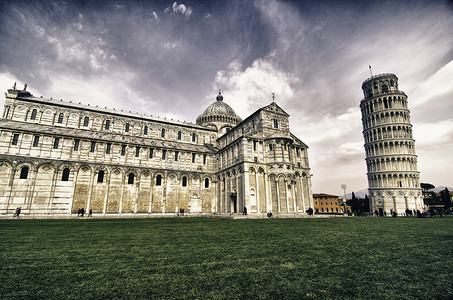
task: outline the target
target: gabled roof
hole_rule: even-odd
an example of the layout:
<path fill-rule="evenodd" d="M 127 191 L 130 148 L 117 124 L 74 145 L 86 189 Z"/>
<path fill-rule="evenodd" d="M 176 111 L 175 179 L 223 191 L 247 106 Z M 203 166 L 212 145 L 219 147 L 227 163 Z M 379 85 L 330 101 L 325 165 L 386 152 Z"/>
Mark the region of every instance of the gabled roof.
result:
<path fill-rule="evenodd" d="M 241 121 L 243 122 L 247 122 L 245 121 L 251 118 L 258 113 L 263 110 L 267 111 L 271 111 L 275 113 L 281 114 L 287 117 L 291 116 L 287 113 L 274 102 L 272 102 L 272 103 L 266 106 L 262 107 L 258 109 L 243 120 Z"/>
<path fill-rule="evenodd" d="M 263 110 L 270 111 L 276 113 L 281 114 L 287 117 L 289 117 L 289 114 L 287 113 L 279 106 L 274 102 L 272 102 L 272 103 L 260 109 Z"/>

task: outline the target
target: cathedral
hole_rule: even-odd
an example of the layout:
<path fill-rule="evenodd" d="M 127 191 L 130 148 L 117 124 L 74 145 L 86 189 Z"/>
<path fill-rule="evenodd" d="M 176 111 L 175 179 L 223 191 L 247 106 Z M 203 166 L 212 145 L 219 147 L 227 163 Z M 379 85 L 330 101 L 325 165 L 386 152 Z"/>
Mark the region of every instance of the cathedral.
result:
<path fill-rule="evenodd" d="M 0 123 L 0 214 L 13 214 L 18 206 L 24 214 L 51 215 L 72 215 L 83 209 L 96 215 L 107 214 L 128 216 L 175 215 L 179 213 L 202 215 L 240 214 L 246 212 L 251 215 L 264 216 L 271 211 L 273 215 L 303 215 L 313 203 L 307 145 L 290 132 L 288 114 L 273 101 L 242 120 L 224 100 L 220 91 L 214 102 L 207 107 L 194 123 L 172 120 L 59 100 L 36 97 L 25 89 L 19 91 L 15 86 L 7 91 L 3 113 Z"/>

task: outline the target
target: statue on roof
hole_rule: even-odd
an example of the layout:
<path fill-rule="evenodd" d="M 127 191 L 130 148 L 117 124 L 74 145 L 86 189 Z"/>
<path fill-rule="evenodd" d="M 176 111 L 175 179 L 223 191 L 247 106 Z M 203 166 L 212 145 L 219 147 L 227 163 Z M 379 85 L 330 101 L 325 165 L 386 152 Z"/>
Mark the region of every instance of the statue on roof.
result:
<path fill-rule="evenodd" d="M 15 90 L 16 90 L 16 83 L 15 81 L 12 89 Z"/>
<path fill-rule="evenodd" d="M 26 91 L 27 85 L 27 83 L 25 83 L 24 86 L 23 91 Z"/>

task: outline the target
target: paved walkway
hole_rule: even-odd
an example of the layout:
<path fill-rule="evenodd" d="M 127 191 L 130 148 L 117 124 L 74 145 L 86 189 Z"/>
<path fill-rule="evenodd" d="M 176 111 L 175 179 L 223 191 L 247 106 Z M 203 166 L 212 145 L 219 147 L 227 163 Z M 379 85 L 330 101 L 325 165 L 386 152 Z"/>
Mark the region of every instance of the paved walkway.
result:
<path fill-rule="evenodd" d="M 77 214 L 26 214 L 22 213 L 19 218 L 13 216 L 15 214 L 0 214 L 0 219 L 109 219 L 132 218 L 192 218 L 196 217 L 209 218 L 238 219 L 268 219 L 268 218 L 266 213 L 256 214 L 249 214 L 245 215 L 239 214 L 213 214 L 191 213 L 186 213 L 182 215 L 172 213 L 164 214 L 155 213 L 151 214 L 95 214 L 91 217 L 88 217 L 86 213 L 84 217 L 77 216 Z M 309 216 L 306 214 L 274 214 L 273 218 L 277 219 L 280 218 L 328 218 L 343 217 L 343 215 L 333 215 L 321 214 Z"/>

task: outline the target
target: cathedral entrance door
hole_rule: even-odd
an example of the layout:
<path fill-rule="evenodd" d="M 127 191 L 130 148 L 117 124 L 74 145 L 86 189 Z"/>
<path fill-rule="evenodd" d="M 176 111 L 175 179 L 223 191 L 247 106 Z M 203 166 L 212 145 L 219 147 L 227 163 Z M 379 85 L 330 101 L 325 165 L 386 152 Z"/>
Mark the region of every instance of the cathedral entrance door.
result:
<path fill-rule="evenodd" d="M 230 196 L 231 198 L 231 204 L 233 207 L 232 206 L 232 211 L 235 213 L 237 213 L 237 195 L 235 194 Z"/>
<path fill-rule="evenodd" d="M 199 201 L 199 197 L 195 194 L 193 194 L 191 198 L 190 205 L 190 212 L 192 212 L 196 213 L 200 212 Z"/>

